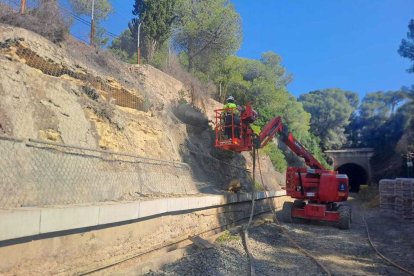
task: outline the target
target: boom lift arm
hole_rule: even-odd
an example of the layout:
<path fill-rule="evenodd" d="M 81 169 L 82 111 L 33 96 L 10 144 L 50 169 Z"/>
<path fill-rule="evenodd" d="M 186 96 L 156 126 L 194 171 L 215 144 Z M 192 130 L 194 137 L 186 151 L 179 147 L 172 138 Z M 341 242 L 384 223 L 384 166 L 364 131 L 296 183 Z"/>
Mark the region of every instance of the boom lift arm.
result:
<path fill-rule="evenodd" d="M 308 150 L 295 139 L 293 135 L 289 132 L 287 126 L 283 125 L 282 120 L 280 116 L 278 116 L 269 121 L 262 130 L 258 136 L 258 140 L 255 145 L 261 148 L 265 146 L 275 135 L 279 133 L 282 140 L 294 153 L 305 160 L 306 165 L 313 169 L 327 170 Z"/>

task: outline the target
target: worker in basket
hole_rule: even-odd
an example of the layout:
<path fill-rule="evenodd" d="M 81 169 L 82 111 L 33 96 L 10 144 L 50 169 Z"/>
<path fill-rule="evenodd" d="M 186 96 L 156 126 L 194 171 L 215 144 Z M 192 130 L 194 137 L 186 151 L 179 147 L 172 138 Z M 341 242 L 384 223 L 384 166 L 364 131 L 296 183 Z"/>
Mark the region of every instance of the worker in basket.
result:
<path fill-rule="evenodd" d="M 229 96 L 226 100 L 226 104 L 224 105 L 223 109 L 228 109 L 223 112 L 224 117 L 225 127 L 224 132 L 227 137 L 227 139 L 236 138 L 240 138 L 240 109 L 235 102 L 234 98 L 233 96 Z M 234 137 L 232 137 L 232 123 L 234 123 Z"/>

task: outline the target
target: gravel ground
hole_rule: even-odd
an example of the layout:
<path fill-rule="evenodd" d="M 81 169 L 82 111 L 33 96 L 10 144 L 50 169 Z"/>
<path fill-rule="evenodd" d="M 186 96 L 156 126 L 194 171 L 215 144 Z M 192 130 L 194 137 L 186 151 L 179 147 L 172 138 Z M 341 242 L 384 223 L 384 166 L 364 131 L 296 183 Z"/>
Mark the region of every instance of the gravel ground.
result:
<path fill-rule="evenodd" d="M 384 255 L 408 269 L 414 271 L 414 224 L 399 220 L 391 216 L 385 216 L 377 210 L 362 211 L 359 201 L 351 198 L 349 202 L 353 207 L 353 222 L 351 230 L 340 230 L 334 226 L 326 223 L 305 223 L 283 224 L 283 226 L 295 241 L 315 257 L 334 275 L 408 275 L 382 260 L 369 245 L 362 217 L 364 211 L 368 223 L 372 239 L 375 245 Z M 324 275 L 323 270 L 311 259 L 296 249 L 282 233 L 280 226 L 273 223 L 269 223 L 250 228 L 250 246 L 254 259 L 254 266 L 257 275 Z M 190 254 L 177 262 L 164 266 L 161 271 L 152 272 L 148 275 L 248 275 L 247 258 L 242 245 L 241 239 L 237 236 L 228 236 L 224 241 L 216 242 L 213 249 L 191 249 Z"/>
<path fill-rule="evenodd" d="M 414 221 L 410 222 L 403 220 L 396 219 L 394 216 L 380 213 L 379 210 L 371 210 L 366 213 L 365 219 L 366 219 L 368 225 L 372 241 L 377 249 L 384 255 L 392 261 L 409 270 L 410 271 L 414 272 Z"/>
<path fill-rule="evenodd" d="M 303 271 L 303 267 L 306 267 L 306 275 L 320 275 L 322 272 L 318 266 L 308 258 L 304 258 L 297 250 L 292 247 L 287 239 L 283 237 L 278 226 L 274 224 L 268 224 L 258 227 L 254 227 L 249 231 L 251 252 L 252 251 L 255 259 L 254 264 L 255 271 L 257 275 L 296 274 L 301 274 Z M 247 257 L 243 248 L 241 239 L 238 235 L 232 237 L 230 241 L 216 242 L 215 247 L 211 249 L 196 249 L 187 256 L 176 263 L 165 266 L 162 271 L 150 273 L 149 275 L 247 275 L 249 267 L 248 268 Z"/>

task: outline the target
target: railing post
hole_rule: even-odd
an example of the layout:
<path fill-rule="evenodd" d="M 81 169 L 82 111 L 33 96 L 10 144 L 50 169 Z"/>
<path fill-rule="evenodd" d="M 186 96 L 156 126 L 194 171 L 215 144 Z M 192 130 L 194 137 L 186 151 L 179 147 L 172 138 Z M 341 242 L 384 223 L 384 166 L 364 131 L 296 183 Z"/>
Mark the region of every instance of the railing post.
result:
<path fill-rule="evenodd" d="M 20 14 L 24 15 L 23 14 L 25 13 L 26 7 L 26 0 L 21 0 L 20 10 Z"/>
<path fill-rule="evenodd" d="M 95 40 L 96 29 L 95 22 L 94 14 L 95 10 L 95 0 L 92 0 L 91 18 L 91 22 L 90 39 L 90 44 L 91 46 L 95 46 L 94 40 Z"/>
<path fill-rule="evenodd" d="M 137 34 L 137 64 L 140 64 L 141 62 L 141 57 L 140 40 L 140 31 L 142 22 L 140 22 L 138 23 Z"/>

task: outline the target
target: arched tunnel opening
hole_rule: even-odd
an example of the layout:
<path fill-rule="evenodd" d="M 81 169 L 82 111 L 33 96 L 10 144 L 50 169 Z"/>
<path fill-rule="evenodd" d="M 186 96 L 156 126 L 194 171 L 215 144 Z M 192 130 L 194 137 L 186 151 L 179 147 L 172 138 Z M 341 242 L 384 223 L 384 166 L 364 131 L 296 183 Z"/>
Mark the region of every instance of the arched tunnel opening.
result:
<path fill-rule="evenodd" d="M 342 165 L 337 168 L 337 171 L 342 174 L 346 174 L 348 176 L 349 182 L 349 188 L 350 192 L 358 192 L 361 184 L 362 185 L 367 184 L 368 179 L 368 175 L 365 169 L 362 167 L 356 164 L 352 163 L 348 163 Z"/>

